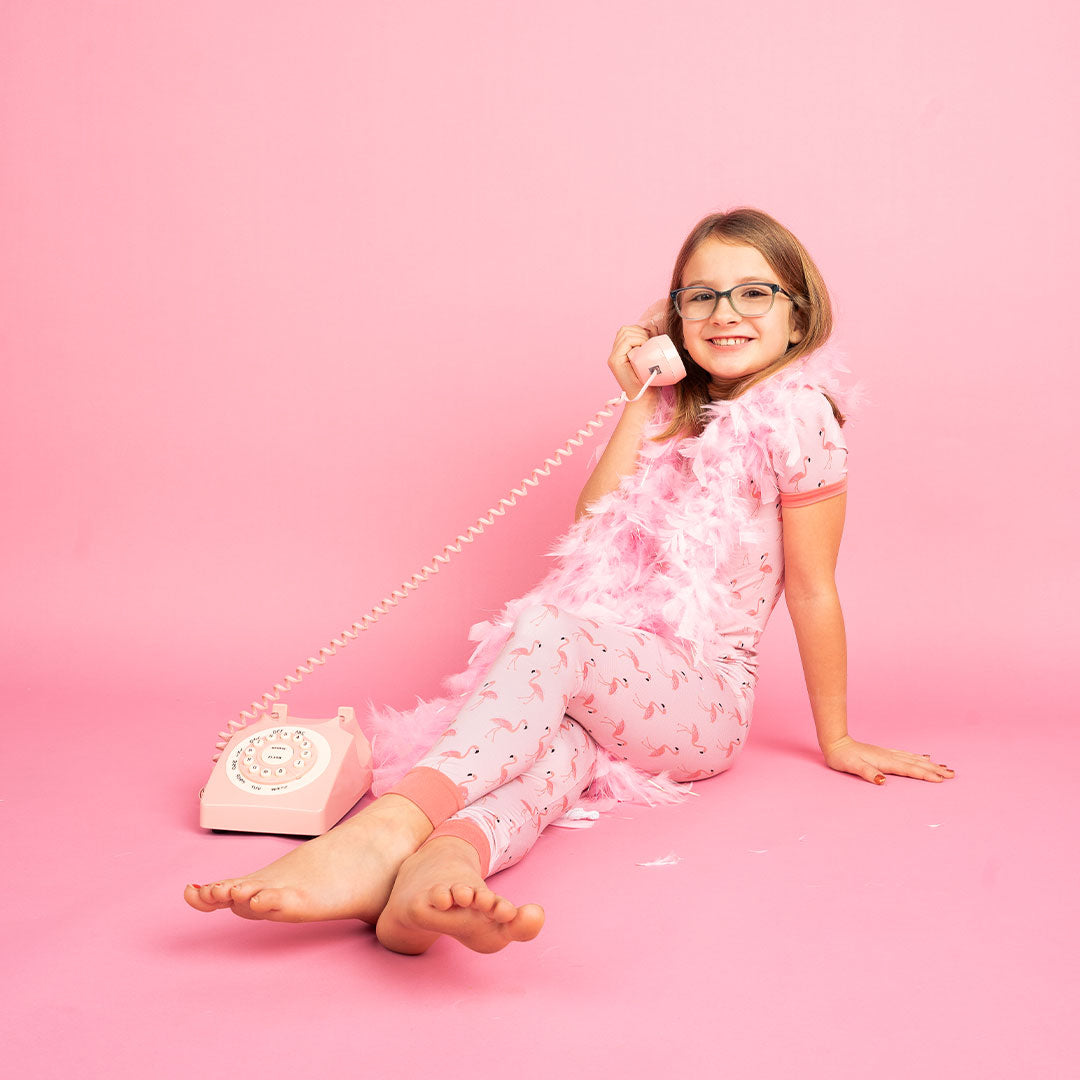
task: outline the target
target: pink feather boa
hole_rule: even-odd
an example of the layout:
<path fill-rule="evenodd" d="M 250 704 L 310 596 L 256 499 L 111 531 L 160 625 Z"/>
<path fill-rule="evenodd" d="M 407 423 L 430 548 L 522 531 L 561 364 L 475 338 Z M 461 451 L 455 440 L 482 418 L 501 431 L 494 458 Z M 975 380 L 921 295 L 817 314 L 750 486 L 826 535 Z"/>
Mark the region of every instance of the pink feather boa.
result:
<path fill-rule="evenodd" d="M 530 593 L 508 603 L 496 619 L 475 624 L 468 637 L 477 643 L 466 670 L 445 680 L 446 696 L 419 704 L 408 712 L 369 706 L 367 728 L 373 735 L 376 795 L 389 788 L 422 756 L 448 726 L 464 699 L 472 693 L 509 637 L 518 612 L 535 603 L 551 603 L 600 622 L 643 629 L 681 640 L 696 657 L 732 652 L 731 643 L 714 629 L 744 621 L 721 586 L 725 561 L 760 528 L 756 511 L 777 499 L 777 483 L 772 461 L 777 448 L 797 448 L 796 418 L 800 391 L 825 390 L 846 415 L 858 404 L 859 389 L 846 384 L 847 368 L 837 351 L 825 347 L 784 368 L 732 401 L 716 401 L 707 406 L 708 423 L 698 437 L 643 443 L 636 472 L 598 501 L 554 546 L 555 566 Z M 669 802 L 685 798 L 690 786 L 647 774 L 601 751 L 595 777 L 586 797 L 590 802 L 610 805 L 612 801 Z M 673 414 L 675 392 L 666 386 L 646 436 L 660 434 Z M 756 668 L 751 664 L 747 672 L 756 682 Z"/>

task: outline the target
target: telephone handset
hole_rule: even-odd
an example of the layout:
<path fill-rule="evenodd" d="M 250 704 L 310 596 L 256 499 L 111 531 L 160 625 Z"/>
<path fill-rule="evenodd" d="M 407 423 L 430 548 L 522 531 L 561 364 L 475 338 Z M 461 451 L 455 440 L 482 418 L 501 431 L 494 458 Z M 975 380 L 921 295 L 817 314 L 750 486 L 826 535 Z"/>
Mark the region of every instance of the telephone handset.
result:
<path fill-rule="evenodd" d="M 650 339 L 644 344 L 631 350 L 627 357 L 641 382 L 658 386 L 671 385 L 680 381 L 686 374 L 682 360 L 677 348 L 668 336 L 660 335 Z M 649 378 L 654 372 L 656 377 Z"/>
<path fill-rule="evenodd" d="M 638 399 L 650 385 L 672 385 L 686 376 L 678 350 L 668 336 L 660 335 L 629 351 L 628 358 L 643 387 L 633 400 L 624 392 L 608 401 L 583 427 L 516 488 L 441 553 L 355 623 L 266 693 L 221 733 L 213 772 L 200 794 L 200 825 L 207 829 L 309 836 L 322 834 L 340 820 L 367 791 L 372 781 L 372 749 L 351 708 L 343 707 L 328 721 L 289 719 L 286 706 L 275 703 L 317 665 L 321 666 L 442 567 L 463 543 L 471 543 L 496 516 L 501 516 L 555 467 L 600 428 L 615 406 Z"/>

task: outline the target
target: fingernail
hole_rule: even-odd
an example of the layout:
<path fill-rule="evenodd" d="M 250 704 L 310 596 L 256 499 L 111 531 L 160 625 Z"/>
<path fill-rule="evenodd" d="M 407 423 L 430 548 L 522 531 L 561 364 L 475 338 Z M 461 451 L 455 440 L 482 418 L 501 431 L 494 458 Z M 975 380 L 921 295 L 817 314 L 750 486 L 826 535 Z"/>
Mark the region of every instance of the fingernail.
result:
<path fill-rule="evenodd" d="M 199 889 L 203 887 L 203 886 L 199 884 L 191 883 L 189 887 L 196 888 L 194 889 Z"/>
<path fill-rule="evenodd" d="M 874 778 L 874 783 L 879 785 L 885 783 L 885 776 L 880 774 Z"/>

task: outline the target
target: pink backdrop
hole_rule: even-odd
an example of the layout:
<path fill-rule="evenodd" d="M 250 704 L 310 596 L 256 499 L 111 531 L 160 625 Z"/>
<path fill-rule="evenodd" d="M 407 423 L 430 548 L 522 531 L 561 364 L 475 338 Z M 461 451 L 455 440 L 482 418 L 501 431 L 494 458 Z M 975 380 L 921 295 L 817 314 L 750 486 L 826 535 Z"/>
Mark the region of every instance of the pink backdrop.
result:
<path fill-rule="evenodd" d="M 851 496 L 840 580 L 850 638 L 853 729 L 868 740 L 933 750 L 961 773 L 985 753 L 984 786 L 969 828 L 990 837 L 1028 785 L 1044 816 L 1020 826 L 1008 846 L 1027 851 L 1076 819 L 1065 749 L 1078 713 L 1062 672 L 1075 665 L 1078 531 L 1071 461 L 1079 380 L 1072 317 L 1077 290 L 1076 15 L 1065 3 L 738 5 L 708 3 L 372 4 L 98 2 L 77 4 L 0 2 L 0 281 L 3 687 L 28 763 L 4 782 L 11 843 L 55 907 L 6 892 L 28 981 L 17 998 L 63 1006 L 95 1062 L 124 1040 L 84 1002 L 96 992 L 33 980 L 110 967 L 177 994 L 168 1011 L 191 1022 L 169 1045 L 189 1073 L 202 1028 L 189 995 L 216 978 L 237 928 L 214 926 L 223 950 L 180 955 L 197 916 L 176 906 L 180 887 L 231 840 L 198 833 L 194 803 L 218 729 L 255 695 L 368 609 L 524 476 L 616 390 L 604 363 L 615 331 L 663 292 L 682 236 L 705 212 L 750 203 L 772 212 L 806 242 L 834 292 L 840 343 L 875 402 L 851 430 Z M 544 552 L 570 521 L 588 455 L 582 452 L 375 631 L 290 696 L 292 711 L 315 717 L 369 698 L 403 707 L 465 662 L 465 630 L 544 573 Z M 791 628 L 778 612 L 765 648 L 763 702 L 796 710 L 789 730 L 778 719 L 760 743 L 812 745 Z M 550 1001 L 562 983 L 520 975 L 509 952 L 492 969 L 455 955 L 449 966 Z M 1066 983 L 1052 967 L 1020 1029 L 1048 1056 L 1060 1049 L 1040 1025 Z M 44 1021 L 20 1022 L 22 1061 L 47 1075 L 56 1050 Z M 890 1075 L 900 1058 L 867 1062 L 860 1043 L 829 1075 Z M 71 908 L 97 908 L 103 893 L 122 910 L 84 935 Z M 597 828 L 576 842 L 582 859 L 611 856 L 612 833 Z M 281 962 L 259 927 L 243 926 L 268 971 Z M 118 951 L 115 935 L 133 922 L 149 928 L 140 944 Z M 304 939 L 340 958 L 341 941 L 325 928 Z M 563 851 L 532 873 L 560 876 L 573 864 Z M 227 865 L 259 856 L 233 845 Z"/>

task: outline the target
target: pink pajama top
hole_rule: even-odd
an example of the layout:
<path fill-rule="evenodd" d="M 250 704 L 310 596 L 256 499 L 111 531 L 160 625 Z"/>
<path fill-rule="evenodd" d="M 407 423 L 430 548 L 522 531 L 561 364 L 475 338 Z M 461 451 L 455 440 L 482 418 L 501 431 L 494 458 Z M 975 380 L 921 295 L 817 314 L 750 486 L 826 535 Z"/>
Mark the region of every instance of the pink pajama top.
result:
<path fill-rule="evenodd" d="M 733 680 L 751 690 L 756 680 L 757 646 L 784 584 L 783 508 L 802 506 L 841 494 L 847 484 L 847 448 L 824 389 L 843 407 L 845 392 L 838 378 L 846 369 L 829 350 L 820 350 L 769 377 L 734 400 L 707 405 L 708 422 L 699 436 L 651 443 L 648 437 L 661 433 L 673 412 L 674 388 L 664 387 L 634 472 L 613 491 L 596 501 L 554 548 L 555 568 L 526 596 L 510 604 L 496 624 L 480 623 L 469 636 L 481 643 L 477 651 L 489 652 L 496 626 L 506 630 L 522 605 L 548 602 L 601 622 L 647 630 L 684 642 L 695 658 L 729 670 Z"/>

